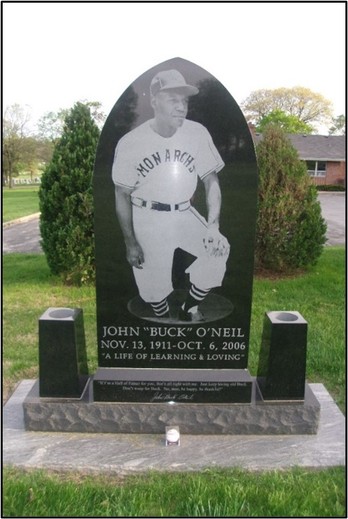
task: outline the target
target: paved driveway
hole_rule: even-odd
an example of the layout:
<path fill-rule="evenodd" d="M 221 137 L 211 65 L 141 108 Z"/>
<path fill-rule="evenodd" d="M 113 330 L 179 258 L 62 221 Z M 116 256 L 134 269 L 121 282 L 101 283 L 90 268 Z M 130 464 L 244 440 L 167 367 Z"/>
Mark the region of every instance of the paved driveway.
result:
<path fill-rule="evenodd" d="M 31 216 L 19 219 L 16 223 L 9 222 L 3 226 L 3 253 L 43 253 L 40 244 L 39 217 L 39 213 Z"/>
<path fill-rule="evenodd" d="M 3 253 L 17 252 L 34 253 L 43 252 L 40 245 L 39 216 L 35 216 L 24 218 L 21 222 L 10 225 L 5 225 L 3 231 Z M 327 223 L 328 228 L 327 237 L 327 245 L 341 245 L 345 244 L 345 192 L 336 193 L 322 192 L 318 196 L 322 209 L 322 213 Z"/>
<path fill-rule="evenodd" d="M 318 197 L 322 210 L 322 214 L 327 224 L 327 240 L 326 245 L 340 245 L 345 244 L 345 234 L 346 230 L 345 225 L 345 201 L 346 197 L 344 192 L 331 193 L 327 192 L 321 192 Z"/>

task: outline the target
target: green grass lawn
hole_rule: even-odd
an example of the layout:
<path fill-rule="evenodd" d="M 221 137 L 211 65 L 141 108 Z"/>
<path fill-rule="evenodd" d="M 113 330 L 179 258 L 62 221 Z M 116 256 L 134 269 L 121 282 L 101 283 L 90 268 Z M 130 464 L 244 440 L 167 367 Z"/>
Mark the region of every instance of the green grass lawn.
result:
<path fill-rule="evenodd" d="M 207 470 L 201 473 L 175 473 L 167 474 L 152 472 L 142 475 L 124 477 L 110 476 L 83 476 L 75 474 L 55 474 L 42 471 L 23 472 L 18 469 L 4 469 L 4 494 L 3 501 L 5 517 L 345 517 L 344 467 L 318 471 L 295 469 L 284 471 L 267 471 L 260 473 L 254 473 L 238 469 L 224 470 Z"/>
<path fill-rule="evenodd" d="M 39 186 L 31 186 L 29 187 L 25 187 L 3 188 L 3 222 L 7 222 L 18 218 L 39 212 L 39 201 L 38 194 Z"/>
<path fill-rule="evenodd" d="M 195 474 L 165 474 L 151 473 L 122 479 L 108 476 L 89 477 L 76 474 L 54 474 L 44 471 L 25 472 L 20 469 L 5 467 L 4 472 L 4 491 L 3 500 L 5 517 L 41 517 L 46 516 L 71 517 L 170 516 L 203 517 L 345 517 L 345 471 L 343 467 L 312 471 L 303 469 L 254 473 L 233 469 L 224 471 L 210 470 Z M 252 375 L 256 375 L 264 314 L 272 310 L 298 310 L 308 322 L 307 378 L 309 382 L 322 382 L 344 412 L 345 404 L 345 247 L 327 247 L 317 264 L 298 277 L 279 279 L 256 279 L 254 284 L 253 307 L 249 356 L 249 369 Z M 95 314 L 95 290 L 93 286 L 79 288 L 62 286 L 60 279 L 50 275 L 44 255 L 22 254 L 8 254 L 3 257 L 3 371 L 4 393 L 7 397 L 21 379 L 38 377 L 38 319 L 49 306 L 83 307 L 89 367 L 92 373 L 97 369 L 97 356 Z"/>

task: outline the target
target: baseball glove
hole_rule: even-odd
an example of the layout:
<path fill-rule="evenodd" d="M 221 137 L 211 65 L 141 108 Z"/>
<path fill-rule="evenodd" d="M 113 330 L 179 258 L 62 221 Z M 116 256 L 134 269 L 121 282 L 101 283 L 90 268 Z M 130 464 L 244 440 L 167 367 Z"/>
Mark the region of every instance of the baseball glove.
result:
<path fill-rule="evenodd" d="M 208 228 L 206 235 L 203 241 L 207 254 L 214 257 L 220 257 L 228 255 L 230 250 L 230 246 L 228 240 L 221 234 L 217 228 Z"/>

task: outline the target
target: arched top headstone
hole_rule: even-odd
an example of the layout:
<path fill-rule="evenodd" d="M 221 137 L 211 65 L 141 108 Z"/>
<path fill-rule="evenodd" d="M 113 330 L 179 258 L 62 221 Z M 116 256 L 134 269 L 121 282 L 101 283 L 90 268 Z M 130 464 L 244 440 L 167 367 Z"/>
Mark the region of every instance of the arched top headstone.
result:
<path fill-rule="evenodd" d="M 257 168 L 253 141 L 246 121 L 238 105 L 224 86 L 206 70 L 180 57 L 159 64 L 145 72 L 128 87 L 113 107 L 102 130 L 96 158 L 94 178 L 95 237 L 96 251 L 98 354 L 100 367 L 246 368 L 247 364 L 250 321 L 257 196 Z M 185 313 L 187 293 L 194 297 L 203 316 L 201 320 L 188 321 Z M 219 258 L 207 260 L 201 252 L 210 239 L 219 245 L 214 254 Z M 169 105 L 169 101 L 176 113 L 169 124 Z M 180 225 L 171 223 L 180 216 Z M 166 337 L 161 346 L 159 337 Z M 203 231 L 214 235 L 203 235 Z"/>
<path fill-rule="evenodd" d="M 128 132 L 154 116 L 150 100 L 150 84 L 157 72 L 169 70 L 176 70 L 181 73 L 188 82 L 199 89 L 199 95 L 191 98 L 187 118 L 204 124 L 211 133 L 216 144 L 224 159 L 231 160 L 241 158 L 251 161 L 255 161 L 255 151 L 248 125 L 238 105 L 226 88 L 211 74 L 197 65 L 181 58 L 174 58 L 157 65 L 145 72 L 130 85 L 121 96 L 112 109 L 103 128 L 97 153 L 97 160 L 113 159 L 114 149 L 119 139 Z M 96 173 L 96 177 L 102 172 L 98 169 Z"/>

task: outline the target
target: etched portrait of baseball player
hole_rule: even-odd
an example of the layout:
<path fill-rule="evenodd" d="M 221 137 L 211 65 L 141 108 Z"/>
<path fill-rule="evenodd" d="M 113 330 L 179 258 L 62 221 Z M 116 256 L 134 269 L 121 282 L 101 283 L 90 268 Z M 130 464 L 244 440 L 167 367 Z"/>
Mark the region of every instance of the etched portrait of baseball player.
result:
<path fill-rule="evenodd" d="M 189 98 L 198 94 L 200 89 L 187 83 L 182 74 L 176 70 L 165 70 L 157 73 L 150 83 L 150 100 L 154 116 L 126 134 L 117 142 L 112 169 L 112 177 L 115 187 L 115 197 L 116 213 L 125 242 L 127 260 L 132 269 L 141 299 L 152 308 L 153 316 L 159 321 L 171 316 L 171 309 L 167 299 L 173 290 L 172 271 L 174 254 L 178 247 L 196 258 L 186 270 L 190 283 L 186 298 L 179 310 L 177 320 L 187 322 L 203 322 L 204 318 L 200 305 L 212 289 L 221 286 L 224 278 L 229 251 L 229 242 L 219 231 L 219 223 L 221 207 L 221 193 L 218 173 L 224 168 L 224 163 L 207 129 L 200 123 L 187 119 Z M 198 182 L 203 182 L 208 218 L 203 217 L 191 204 Z"/>

